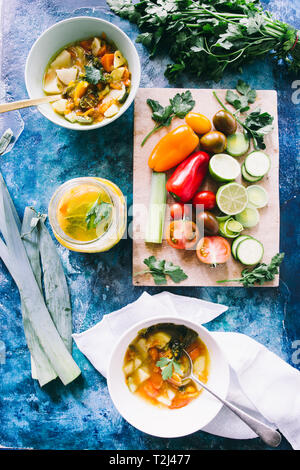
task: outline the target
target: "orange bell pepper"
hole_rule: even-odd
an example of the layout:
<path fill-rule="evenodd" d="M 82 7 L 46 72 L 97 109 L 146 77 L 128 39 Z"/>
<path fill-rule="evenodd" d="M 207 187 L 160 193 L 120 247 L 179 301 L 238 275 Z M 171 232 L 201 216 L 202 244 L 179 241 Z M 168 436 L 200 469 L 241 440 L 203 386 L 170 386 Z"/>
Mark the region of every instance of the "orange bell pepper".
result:
<path fill-rule="evenodd" d="M 114 58 L 114 54 L 105 54 L 101 59 L 101 63 L 103 67 L 106 72 L 111 72 L 113 67 Z"/>
<path fill-rule="evenodd" d="M 188 125 L 184 124 L 176 128 L 164 136 L 157 144 L 154 148 L 149 158 L 148 163 L 150 168 L 157 172 L 164 172 L 177 165 L 181 162 L 196 148 L 199 143 L 199 138 Z"/>

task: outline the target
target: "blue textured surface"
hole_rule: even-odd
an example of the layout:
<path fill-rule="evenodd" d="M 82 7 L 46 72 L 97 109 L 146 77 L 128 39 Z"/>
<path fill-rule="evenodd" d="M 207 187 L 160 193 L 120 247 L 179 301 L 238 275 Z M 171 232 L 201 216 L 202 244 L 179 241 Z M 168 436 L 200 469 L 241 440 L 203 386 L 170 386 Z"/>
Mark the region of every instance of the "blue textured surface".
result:
<path fill-rule="evenodd" d="M 24 336 L 17 289 L 4 267 L 0 264 L 0 339 L 5 342 L 7 352 L 6 363 L 0 366 L 0 445 L 8 447 L 54 449 L 259 449 L 266 448 L 258 439 L 247 441 L 235 441 L 198 432 L 185 438 L 170 440 L 154 438 L 137 431 L 123 420 L 113 406 L 108 394 L 106 382 L 74 345 L 74 356 L 83 372 L 79 380 L 65 389 L 58 381 L 42 389 L 30 378 L 30 359 Z M 298 259 L 295 255 L 299 240 L 297 195 L 299 191 L 299 169 L 296 165 L 300 138 L 299 105 L 293 104 L 291 83 L 298 77 L 288 76 L 284 67 L 272 65 L 269 58 L 244 68 L 242 77 L 255 88 L 277 89 L 279 101 L 281 233 L 281 250 L 287 254 L 282 268 L 280 287 L 272 289 L 212 288 L 176 288 L 177 293 L 224 303 L 230 307 L 225 314 L 211 323 L 210 329 L 243 332 L 264 344 L 294 366 L 292 359 L 293 341 L 300 339 L 299 304 L 299 282 L 296 276 Z M 107 177 L 118 184 L 131 204 L 132 198 L 132 151 L 133 107 L 118 120 L 102 130 L 81 133 L 60 128 L 49 122 L 33 108 L 21 112 L 26 127 L 12 151 L 1 158 L 1 168 L 18 211 L 21 216 L 26 205 L 33 205 L 39 210 L 45 212 L 51 195 L 60 184 L 71 178 L 90 175 Z M 78 333 L 95 324 L 103 315 L 136 299 L 142 293 L 141 288 L 131 286 L 131 265 L 132 245 L 130 240 L 123 240 L 108 253 L 95 255 L 75 254 L 58 246 L 68 278 L 73 306 L 73 330 Z M 9 97 L 14 100 L 25 98 L 26 92 L 23 75 L 26 57 L 34 41 L 49 25 L 71 16 L 85 15 L 98 16 L 108 20 L 119 26 L 134 40 L 137 33 L 136 27 L 112 14 L 103 0 L 72 1 L 24 0 L 4 2 L 2 76 Z M 149 59 L 146 50 L 138 43 L 137 48 L 142 64 L 142 87 L 169 87 L 162 71 L 166 58 Z M 278 17 L 300 28 L 299 1 L 275 0 L 263 3 Z M 175 85 L 187 87 L 214 87 L 212 82 L 197 83 L 186 77 Z M 234 87 L 237 77 L 229 74 L 219 83 L 222 88 Z M 289 444 L 284 440 L 280 448 L 289 449 Z M 152 294 L 162 289 L 147 288 Z"/>

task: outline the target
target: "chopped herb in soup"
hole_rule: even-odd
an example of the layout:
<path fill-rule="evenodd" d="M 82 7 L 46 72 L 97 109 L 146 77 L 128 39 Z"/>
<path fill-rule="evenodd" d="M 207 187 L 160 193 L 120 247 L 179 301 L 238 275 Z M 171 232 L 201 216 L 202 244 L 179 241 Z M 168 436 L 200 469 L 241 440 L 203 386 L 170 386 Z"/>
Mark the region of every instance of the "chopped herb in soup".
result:
<path fill-rule="evenodd" d="M 183 379 L 188 367 L 188 360 L 182 352 L 184 348 L 189 354 L 193 362 L 194 373 L 203 383 L 207 382 L 210 362 L 207 348 L 196 332 L 182 325 L 177 325 L 169 323 L 155 325 L 140 331 L 138 335 L 129 346 L 126 352 L 123 367 L 126 383 L 130 391 L 149 401 L 153 404 L 174 409 L 183 407 L 199 396 L 201 390 L 196 383 L 189 379 Z"/>
<path fill-rule="evenodd" d="M 103 235 L 108 229 L 111 223 L 113 214 L 113 203 L 108 193 L 103 188 L 90 184 L 79 184 L 65 192 L 58 205 L 57 212 L 57 219 L 61 228 L 69 237 L 82 242 L 86 242 L 94 240 Z"/>
<path fill-rule="evenodd" d="M 106 37 L 106 35 L 96 37 L 74 43 L 58 53 L 48 66 L 44 75 L 44 91 L 48 94 L 62 94 L 62 98 L 52 104 L 54 111 L 61 115 L 71 123 L 92 124 L 111 118 L 117 114 L 129 95 L 131 83 L 131 76 L 126 59 Z"/>

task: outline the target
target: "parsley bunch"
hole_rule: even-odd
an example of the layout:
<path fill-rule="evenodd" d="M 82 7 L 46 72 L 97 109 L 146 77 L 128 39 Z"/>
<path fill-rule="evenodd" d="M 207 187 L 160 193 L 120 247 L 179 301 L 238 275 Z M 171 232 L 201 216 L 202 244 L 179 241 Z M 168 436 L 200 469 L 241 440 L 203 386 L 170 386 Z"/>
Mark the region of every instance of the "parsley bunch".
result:
<path fill-rule="evenodd" d="M 191 111 L 195 105 L 195 102 L 192 97 L 191 93 L 188 89 L 187 91 L 180 94 L 178 92 L 173 98 L 169 100 L 170 104 L 164 108 L 157 100 L 147 99 L 147 103 L 152 111 L 152 118 L 156 123 L 155 127 L 149 132 L 142 142 L 142 147 L 149 137 L 163 127 L 167 127 L 170 125 L 173 118 L 176 117 L 183 119 L 189 111 Z"/>
<path fill-rule="evenodd" d="M 223 280 L 217 281 L 218 283 L 231 282 L 238 282 L 242 283 L 244 287 L 252 287 L 256 284 L 261 285 L 268 281 L 272 281 L 279 272 L 279 267 L 284 257 L 284 253 L 277 253 L 272 259 L 269 265 L 267 265 L 264 263 L 259 264 L 252 270 L 247 269 L 249 268 L 244 269 L 241 274 L 242 274 L 241 278 L 227 280 Z"/>
<path fill-rule="evenodd" d="M 170 276 L 174 283 L 178 283 L 184 280 L 188 277 L 184 272 L 181 267 L 175 265 L 171 262 L 168 262 L 164 260 L 157 260 L 155 256 L 151 256 L 144 260 L 144 264 L 149 268 L 133 275 L 136 276 L 145 274 L 150 273 L 153 277 L 154 281 L 156 285 L 161 285 L 167 283 L 166 275 Z"/>
<path fill-rule="evenodd" d="M 88 212 L 87 211 L 85 222 L 86 220 L 87 229 L 89 230 L 93 228 L 96 228 L 99 223 L 103 220 L 106 220 L 108 225 L 112 212 L 112 204 L 101 201 L 98 198 L 96 201 Z"/>
<path fill-rule="evenodd" d="M 203 1 L 199 0 L 144 0 L 137 3 L 132 0 L 106 0 L 112 10 L 120 16 L 138 25 L 141 31 L 136 41 L 141 43 L 149 50 L 151 57 L 162 50 L 167 51 L 173 63 L 168 65 L 165 74 L 170 81 L 175 80 L 181 72 L 186 71 L 199 77 L 219 81 L 225 70 L 229 68 L 237 70 L 245 63 L 253 61 L 271 52 L 276 60 L 283 59 L 291 69 L 298 71 L 300 67 L 300 40 L 298 41 L 299 32 L 294 27 L 272 18 L 271 14 L 263 10 L 259 0 L 207 0 Z"/>

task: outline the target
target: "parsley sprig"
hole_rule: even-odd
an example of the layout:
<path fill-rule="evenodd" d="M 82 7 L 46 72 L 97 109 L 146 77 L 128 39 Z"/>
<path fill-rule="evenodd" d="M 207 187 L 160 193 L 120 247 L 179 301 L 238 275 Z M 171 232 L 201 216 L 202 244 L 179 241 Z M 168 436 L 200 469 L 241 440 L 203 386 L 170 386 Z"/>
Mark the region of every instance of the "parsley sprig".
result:
<path fill-rule="evenodd" d="M 245 287 L 251 287 L 256 284 L 261 285 L 268 281 L 272 281 L 279 272 L 279 267 L 284 257 L 284 253 L 277 253 L 272 259 L 269 265 L 267 265 L 264 263 L 258 264 L 252 271 L 247 268 L 242 271 L 242 277 L 235 279 L 221 280 L 217 281 L 218 283 L 231 282 L 240 282 Z"/>
<path fill-rule="evenodd" d="M 162 376 L 163 380 L 166 380 L 172 377 L 173 373 L 173 371 L 178 374 L 182 375 L 180 364 L 176 361 L 174 357 L 170 358 L 165 357 L 161 357 L 156 363 L 156 366 L 161 368 L 162 372 Z"/>
<path fill-rule="evenodd" d="M 236 88 L 240 95 L 237 94 L 231 90 L 227 90 L 226 97 L 226 101 L 232 105 L 236 110 L 234 116 L 238 123 L 244 128 L 244 132 L 249 139 L 253 138 L 253 143 L 256 150 L 263 150 L 267 147 L 264 142 L 264 136 L 271 132 L 273 129 L 273 123 L 274 117 L 267 112 L 261 112 L 260 108 L 257 108 L 248 114 L 247 113 L 243 122 L 238 115 L 239 113 L 243 113 L 249 109 L 249 103 L 254 103 L 256 96 L 256 91 L 252 89 L 246 82 L 239 80 L 237 84 Z M 214 90 L 213 94 L 223 109 L 229 112 L 231 112 L 220 99 Z"/>
<path fill-rule="evenodd" d="M 144 264 L 149 268 L 134 274 L 136 276 L 145 274 L 150 273 L 153 277 L 154 281 L 156 285 L 161 285 L 167 282 L 166 276 L 168 275 L 173 281 L 173 282 L 178 283 L 184 280 L 188 277 L 184 272 L 180 266 L 177 266 L 170 262 L 163 260 L 157 260 L 155 256 L 151 256 L 143 260 Z"/>
<path fill-rule="evenodd" d="M 96 85 L 101 82 L 105 82 L 107 81 L 103 73 L 103 70 L 100 69 L 95 67 L 92 65 L 87 65 L 89 66 L 85 66 L 85 72 L 84 79 L 91 84 Z"/>
<path fill-rule="evenodd" d="M 176 117 L 183 119 L 189 111 L 191 111 L 195 105 L 195 101 L 193 100 L 191 92 L 188 90 L 182 93 L 177 93 L 174 97 L 169 100 L 170 104 L 164 108 L 157 100 L 147 99 L 147 103 L 152 111 L 152 118 L 156 123 L 155 127 L 151 130 L 143 140 L 141 146 L 143 146 L 150 136 L 156 132 L 163 127 L 167 127 L 170 125 L 173 118 Z"/>

